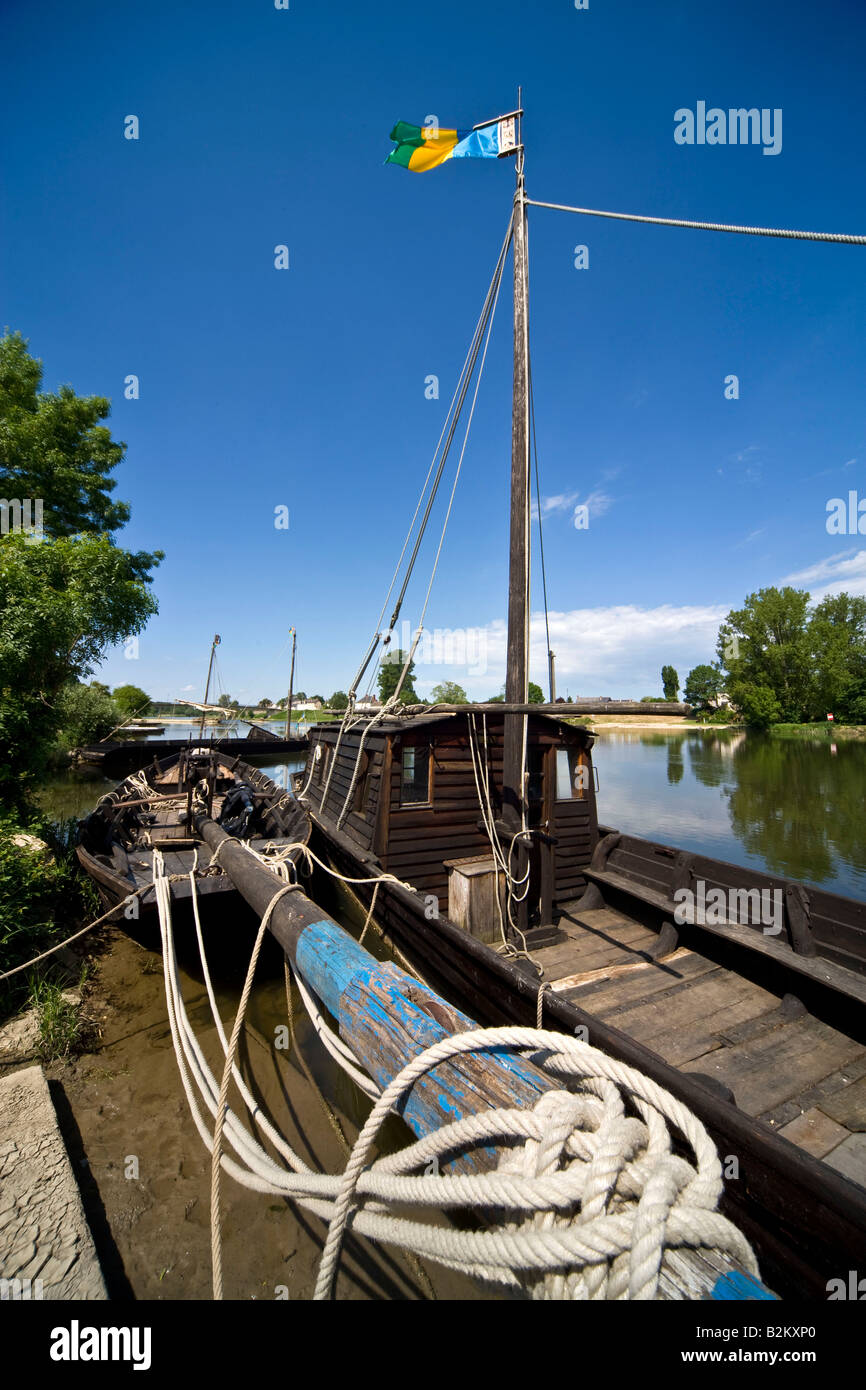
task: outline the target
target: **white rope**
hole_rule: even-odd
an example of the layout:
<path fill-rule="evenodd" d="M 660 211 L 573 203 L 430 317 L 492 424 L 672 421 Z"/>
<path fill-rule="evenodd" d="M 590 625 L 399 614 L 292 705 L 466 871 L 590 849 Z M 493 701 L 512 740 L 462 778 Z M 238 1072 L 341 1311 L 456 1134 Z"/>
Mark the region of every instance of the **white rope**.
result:
<path fill-rule="evenodd" d="M 511 861 L 517 840 L 523 838 L 527 832 L 523 827 L 513 835 L 506 856 L 497 832 L 490 793 L 486 714 L 481 716 L 484 735 L 484 758 L 477 744 L 477 731 L 474 712 L 468 715 L 469 742 L 475 783 L 483 822 L 494 858 L 495 892 L 502 947 L 505 954 L 527 959 L 540 974 L 542 969 L 534 960 L 526 945 L 525 936 L 515 921 L 512 908 L 527 898 L 530 888 L 530 864 L 519 878 L 511 869 Z M 504 875 L 506 886 L 506 909 L 509 925 L 523 943 L 519 950 L 507 939 L 499 895 L 499 872 Z M 522 893 L 516 891 L 522 887 Z"/>
<path fill-rule="evenodd" d="M 862 245 L 866 244 L 866 235 L 845 234 L 716 223 L 630 214 L 566 205 L 526 198 L 527 205 L 591 216 L 643 223 L 722 232 L 804 240 Z"/>
<path fill-rule="evenodd" d="M 707 1246 L 726 1254 L 757 1276 L 757 1263 L 743 1235 L 715 1209 L 722 1192 L 721 1164 L 703 1125 L 680 1102 L 638 1072 L 565 1035 L 522 1028 L 475 1030 L 440 1042 L 409 1063 L 381 1095 L 356 1142 L 335 1201 L 315 1296 L 329 1297 L 349 1214 L 365 1215 L 361 1195 L 397 1202 L 434 1203 L 440 1208 L 502 1208 L 525 1217 L 498 1230 L 457 1232 L 375 1214 L 377 1238 L 410 1243 L 412 1249 L 451 1267 L 495 1282 L 528 1285 L 534 1297 L 654 1299 L 667 1250 L 679 1246 Z M 492 1111 L 445 1127 L 398 1155 L 365 1167 L 381 1123 L 423 1075 L 449 1058 L 494 1048 L 533 1049 L 533 1062 L 579 1089 L 546 1092 L 531 1110 Z M 523 1149 L 508 1149 L 496 1173 L 465 1177 L 405 1177 L 394 1186 L 387 1180 L 463 1148 L 522 1137 Z M 696 1155 L 697 1167 L 672 1153 L 666 1120 L 677 1127 Z M 642 1119 L 626 1115 L 620 1088 L 631 1098 Z"/>

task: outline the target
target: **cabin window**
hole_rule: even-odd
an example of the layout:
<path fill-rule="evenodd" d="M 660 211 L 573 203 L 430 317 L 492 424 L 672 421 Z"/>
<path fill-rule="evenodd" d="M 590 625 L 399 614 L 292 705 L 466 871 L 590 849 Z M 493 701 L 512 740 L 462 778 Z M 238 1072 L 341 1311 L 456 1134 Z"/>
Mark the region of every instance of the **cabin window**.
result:
<path fill-rule="evenodd" d="M 427 744 L 403 746 L 402 756 L 401 804 L 426 804 L 430 802 L 430 750 Z"/>
<path fill-rule="evenodd" d="M 589 785 L 589 764 L 587 756 L 583 751 L 573 748 L 561 748 L 556 750 L 556 798 L 561 801 L 574 799 L 581 800 L 585 799 Z"/>
<path fill-rule="evenodd" d="M 363 816 L 366 803 L 369 784 L 369 774 L 370 758 L 366 752 L 362 752 L 360 756 L 353 799 L 353 812 Z"/>
<path fill-rule="evenodd" d="M 530 745 L 527 754 L 527 769 L 528 773 L 527 794 L 530 803 L 541 801 L 543 797 L 543 786 L 544 748 L 538 745 Z"/>

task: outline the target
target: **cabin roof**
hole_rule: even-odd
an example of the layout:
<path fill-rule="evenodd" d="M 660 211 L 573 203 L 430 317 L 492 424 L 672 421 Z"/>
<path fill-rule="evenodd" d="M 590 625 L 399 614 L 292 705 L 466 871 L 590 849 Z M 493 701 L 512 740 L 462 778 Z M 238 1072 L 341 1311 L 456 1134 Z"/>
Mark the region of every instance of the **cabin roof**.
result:
<path fill-rule="evenodd" d="M 415 712 L 417 707 L 407 706 L 408 713 L 404 715 L 390 715 L 384 718 L 359 714 L 353 727 L 368 725 L 375 719 L 376 728 L 388 733 L 404 732 L 446 723 L 472 713 L 496 716 L 515 711 L 525 712 L 535 719 L 563 730 L 590 733 L 583 726 L 572 724 L 567 720 L 536 709 L 532 706 L 515 706 L 498 702 L 490 704 L 469 704 L 437 710 Z M 321 729 L 332 729 L 339 726 L 340 721 L 319 722 L 316 728 Z"/>

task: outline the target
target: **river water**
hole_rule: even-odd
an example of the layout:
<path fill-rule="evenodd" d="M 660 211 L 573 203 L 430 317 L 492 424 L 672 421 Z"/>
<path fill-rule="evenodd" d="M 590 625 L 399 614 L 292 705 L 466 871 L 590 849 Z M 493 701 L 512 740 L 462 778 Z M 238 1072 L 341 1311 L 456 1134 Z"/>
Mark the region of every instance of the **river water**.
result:
<path fill-rule="evenodd" d="M 593 753 L 599 779 L 598 810 L 600 822 L 623 831 L 785 877 L 866 901 L 866 834 L 864 830 L 864 793 L 866 789 L 866 743 L 833 739 L 785 740 L 742 730 L 692 730 L 680 732 L 601 730 Z"/>
<path fill-rule="evenodd" d="M 739 730 L 656 731 L 601 729 L 593 755 L 599 779 L 598 810 L 600 823 L 631 833 L 866 900 L 866 838 L 863 813 L 866 787 L 866 742 L 823 739 L 783 740 Z M 54 817 L 84 816 L 113 782 L 70 770 L 49 780 L 42 789 L 41 802 Z M 280 785 L 288 785 L 288 774 L 303 764 L 296 757 L 271 762 L 257 761 Z M 167 724 L 162 738 L 188 738 L 190 724 Z"/>

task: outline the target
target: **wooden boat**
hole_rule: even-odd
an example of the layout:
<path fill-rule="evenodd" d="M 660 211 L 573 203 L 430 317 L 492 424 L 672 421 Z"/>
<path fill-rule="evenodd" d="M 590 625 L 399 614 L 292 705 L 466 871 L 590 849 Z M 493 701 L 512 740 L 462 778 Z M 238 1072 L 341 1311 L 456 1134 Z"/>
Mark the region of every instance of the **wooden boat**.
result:
<path fill-rule="evenodd" d="M 207 873 L 212 853 L 196 834 L 191 815 L 194 797 L 204 797 L 212 816 L 228 833 L 242 837 L 254 847 L 272 846 L 277 850 L 294 843 L 306 843 L 310 832 L 309 818 L 295 799 L 258 769 L 236 757 L 206 747 L 185 749 L 124 780 L 115 790 L 102 797 L 91 814 L 80 823 L 76 851 L 81 866 L 96 885 L 107 908 L 121 903 L 139 888 L 139 911 L 142 916 L 155 912 L 155 894 L 152 886 L 154 850 L 159 849 L 164 857 L 166 874 L 187 876 L 195 863 L 206 872 L 196 881 L 199 896 L 210 912 L 237 904 L 237 893 L 230 878 L 221 872 Z M 172 897 L 181 905 L 192 895 L 188 879 L 179 878 L 172 883 Z"/>
<path fill-rule="evenodd" d="M 866 1225 L 866 904 L 599 826 L 592 761 L 593 734 L 527 704 L 530 468 L 527 239 L 521 144 L 517 145 L 517 190 L 511 227 L 485 304 L 495 301 L 509 239 L 514 251 L 514 395 L 512 429 L 510 562 L 505 703 L 401 709 L 395 699 L 381 714 L 366 717 L 353 707 L 360 682 L 377 650 L 385 661 L 435 491 L 431 495 L 414 549 L 407 543 L 408 567 L 387 629 L 374 635 L 350 692 L 344 721 L 311 728 L 306 770 L 294 776 L 295 789 L 337 871 L 358 882 L 352 888 L 364 910 L 371 908 L 384 935 L 427 983 L 482 1024 L 536 1023 L 573 1033 L 644 1072 L 684 1101 L 706 1124 L 726 1165 L 725 1208 L 753 1243 L 768 1283 L 784 1295 L 826 1299 L 832 1281 L 863 1265 Z M 482 315 L 468 360 L 470 373 L 487 323 Z M 468 388 L 455 393 L 457 419 Z"/>
<path fill-rule="evenodd" d="M 295 736 L 285 739 L 274 735 L 270 738 L 262 737 L 270 731 L 257 730 L 242 738 L 218 736 L 211 740 L 154 740 L 107 741 L 75 750 L 74 757 L 77 766 L 99 771 L 108 776 L 130 773 L 149 766 L 154 759 L 177 758 L 183 753 L 195 747 L 211 747 L 222 757 L 230 760 L 234 757 L 278 759 L 287 755 L 304 753 L 307 748 L 306 736 Z"/>

